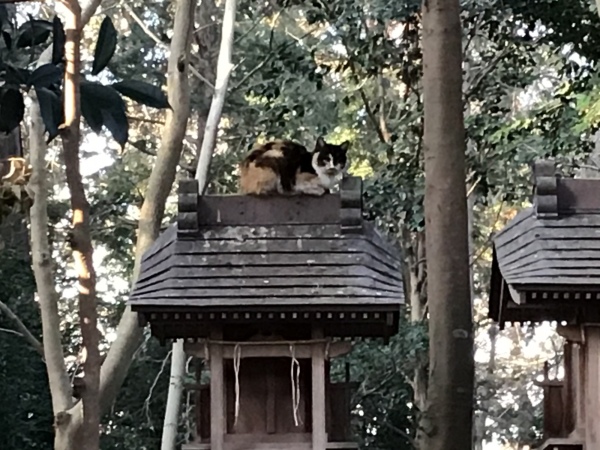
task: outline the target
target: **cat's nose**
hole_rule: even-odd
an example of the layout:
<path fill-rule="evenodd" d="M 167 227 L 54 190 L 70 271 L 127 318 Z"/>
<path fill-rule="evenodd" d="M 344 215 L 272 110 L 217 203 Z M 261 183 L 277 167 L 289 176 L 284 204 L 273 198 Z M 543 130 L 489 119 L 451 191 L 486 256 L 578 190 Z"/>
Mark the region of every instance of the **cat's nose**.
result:
<path fill-rule="evenodd" d="M 338 170 L 334 168 L 330 168 L 325 172 L 329 175 L 332 175 L 336 173 L 337 171 Z"/>

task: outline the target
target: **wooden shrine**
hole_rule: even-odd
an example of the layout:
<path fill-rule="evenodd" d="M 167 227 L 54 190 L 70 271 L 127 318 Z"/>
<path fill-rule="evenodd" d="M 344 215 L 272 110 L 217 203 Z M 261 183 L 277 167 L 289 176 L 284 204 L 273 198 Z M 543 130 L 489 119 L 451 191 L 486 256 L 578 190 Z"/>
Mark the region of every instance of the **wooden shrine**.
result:
<path fill-rule="evenodd" d="M 400 254 L 372 225 L 362 219 L 362 182 L 358 177 L 343 180 L 340 192 L 319 197 L 199 196 L 195 180 L 180 181 L 178 219 L 157 240 L 144 256 L 140 275 L 130 300 L 131 307 L 138 312 L 142 324 L 150 323 L 152 334 L 162 341 L 184 337 L 186 352 L 200 360 L 210 371 L 210 382 L 203 384 L 200 377 L 196 386 L 196 437 L 182 448 L 189 450 L 280 450 L 357 448 L 350 431 L 351 395 L 355 384 L 349 380 L 334 382 L 329 376 L 331 359 L 349 353 L 353 339 L 371 337 L 388 338 L 397 332 L 400 308 L 404 300 Z"/>
<path fill-rule="evenodd" d="M 600 179 L 568 179 L 557 176 L 554 161 L 540 161 L 534 167 L 535 187 L 534 206 L 523 210 L 501 231 L 495 236 L 493 243 L 494 250 L 489 304 L 490 316 L 502 326 L 508 322 L 527 322 L 558 321 L 558 331 L 566 340 L 564 351 L 564 380 L 549 380 L 547 366 L 542 384 L 544 391 L 544 441 L 539 450 L 600 450 Z"/>

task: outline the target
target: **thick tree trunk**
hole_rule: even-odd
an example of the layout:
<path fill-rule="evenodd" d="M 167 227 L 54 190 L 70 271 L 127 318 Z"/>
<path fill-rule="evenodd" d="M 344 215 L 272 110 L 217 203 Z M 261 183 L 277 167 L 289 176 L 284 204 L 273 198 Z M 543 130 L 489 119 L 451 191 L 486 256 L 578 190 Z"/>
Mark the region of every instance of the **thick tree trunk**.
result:
<path fill-rule="evenodd" d="M 424 146 L 426 182 L 425 203 L 427 263 L 427 295 L 430 318 L 430 355 L 427 405 L 419 434 L 420 448 L 428 450 L 469 450 L 472 446 L 473 385 L 474 381 L 472 310 L 470 295 L 468 243 L 467 238 L 467 205 L 465 181 L 465 143 L 462 92 L 462 61 L 460 9 L 458 0 L 425 0 L 423 8 L 424 99 L 425 119 Z"/>

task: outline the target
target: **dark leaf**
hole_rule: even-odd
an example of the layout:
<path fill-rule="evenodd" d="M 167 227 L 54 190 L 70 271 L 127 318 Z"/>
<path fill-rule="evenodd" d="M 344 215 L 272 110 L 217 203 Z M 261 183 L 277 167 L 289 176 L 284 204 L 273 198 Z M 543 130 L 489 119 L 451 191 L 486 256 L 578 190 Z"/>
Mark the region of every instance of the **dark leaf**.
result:
<path fill-rule="evenodd" d="M 2 96 L 0 100 L 0 132 L 9 133 L 19 125 L 23 119 L 25 110 L 23 97 L 21 93 L 18 89 L 7 89 L 2 92 Z"/>
<path fill-rule="evenodd" d="M 28 85 L 33 86 L 36 88 L 47 87 L 56 84 L 60 84 L 61 80 L 63 76 L 63 71 L 53 64 L 44 64 L 33 71 L 28 80 Z"/>
<path fill-rule="evenodd" d="M 63 25 L 61 21 L 57 16 L 53 20 L 53 36 L 52 63 L 57 64 L 63 61 L 64 57 L 66 38 L 66 36 Z"/>
<path fill-rule="evenodd" d="M 18 48 L 23 48 L 41 44 L 47 40 L 53 28 L 52 22 L 42 20 L 32 19 L 20 26 L 18 30 L 18 36 L 16 46 Z"/>
<path fill-rule="evenodd" d="M 63 105 L 60 97 L 56 92 L 44 87 L 34 89 L 36 94 L 40 108 L 41 114 L 46 130 L 48 133 L 48 143 L 54 139 L 59 133 L 59 126 L 64 122 Z"/>
<path fill-rule="evenodd" d="M 98 38 L 96 45 L 92 70 L 92 75 L 96 75 L 104 69 L 107 65 L 115 52 L 117 41 L 117 33 L 111 20 L 109 17 L 105 17 L 101 25 Z"/>
<path fill-rule="evenodd" d="M 127 80 L 113 84 L 112 87 L 125 96 L 141 104 L 152 107 L 161 109 L 164 108 L 170 108 L 166 94 L 158 87 L 145 82 L 134 80 Z"/>
<path fill-rule="evenodd" d="M 9 15 L 6 4 L 0 4 L 0 29 L 4 29 L 4 25 L 10 25 L 10 20 Z"/>
<path fill-rule="evenodd" d="M 116 90 L 109 86 L 83 81 L 80 86 L 81 96 L 81 108 L 82 114 L 87 123 L 94 132 L 99 133 L 104 125 L 110 131 L 114 139 L 123 147 L 128 140 L 128 121 L 126 115 L 125 105 L 123 99 Z"/>
<path fill-rule="evenodd" d="M 15 86 L 28 84 L 27 83 L 30 76 L 31 72 L 25 69 L 18 68 L 8 64 L 6 64 L 5 68 L 6 72 L 4 78 L 7 85 L 11 85 Z"/>
<path fill-rule="evenodd" d="M 12 48 L 12 38 L 11 34 L 6 31 L 2 31 L 2 33 L 3 39 L 8 50 L 11 50 Z"/>

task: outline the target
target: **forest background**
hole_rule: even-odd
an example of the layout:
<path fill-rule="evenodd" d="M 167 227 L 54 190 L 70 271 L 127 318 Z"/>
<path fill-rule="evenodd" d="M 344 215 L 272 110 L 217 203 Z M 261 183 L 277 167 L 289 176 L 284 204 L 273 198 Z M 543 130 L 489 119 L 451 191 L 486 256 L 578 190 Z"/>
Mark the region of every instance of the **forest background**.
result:
<path fill-rule="evenodd" d="M 274 137 L 294 138 L 311 146 L 320 133 L 337 142 L 352 140 L 350 173 L 365 177 L 368 214 L 402 246 L 406 257 L 407 308 L 400 332 L 386 348 L 363 341 L 348 358 L 352 379 L 361 382 L 355 400 L 354 423 L 364 449 L 413 449 L 419 406 L 424 403 L 427 355 L 426 272 L 423 268 L 423 211 L 421 1 L 345 0 L 303 2 L 291 0 L 258 2 L 245 0 L 238 3 L 231 79 L 209 177 L 208 193 L 228 193 L 236 191 L 238 160 L 256 141 Z M 543 361 L 550 360 L 552 373 L 560 375 L 561 342 L 549 326 L 510 327 L 500 332 L 487 318 L 487 295 L 491 255 L 490 236 L 530 200 L 530 162 L 537 157 L 555 157 L 565 175 L 589 167 L 600 114 L 599 63 L 600 59 L 600 21 L 594 2 L 582 0 L 463 0 L 464 72 L 472 278 L 476 328 L 476 417 L 474 439 L 476 449 L 525 449 L 541 437 L 541 391 L 533 383 L 541 374 Z M 82 172 L 91 207 L 91 227 L 98 278 L 98 308 L 102 356 L 116 338 L 116 327 L 128 295 L 139 210 L 160 141 L 166 111 L 127 101 L 128 143 L 122 148 L 107 130 L 95 134 L 85 122 L 81 155 Z M 0 230 L 0 432 L 3 450 L 53 447 L 52 408 L 44 362 L 9 313 L 14 313 L 37 340 L 41 338 L 41 322 L 28 246 L 27 221 L 19 209 L 2 207 Z M 141 80 L 164 87 L 175 10 L 171 1 L 104 1 L 85 29 L 83 47 L 86 77 L 106 83 L 122 80 Z M 146 333 L 118 396 L 102 419 L 101 449 L 154 449 L 159 447 L 168 386 L 170 347 L 162 347 Z M 81 338 L 68 237 L 69 200 L 58 142 L 51 142 L 47 159 L 50 175 L 49 228 L 59 301 L 63 349 L 73 384 L 81 372 L 79 349 Z M 223 3 L 203 0 L 197 8 L 190 74 L 192 116 L 188 124 L 177 178 L 193 176 L 212 94 Z M 54 6 L 31 3 L 4 7 L 0 12 L 2 31 L 9 31 L 33 18 L 53 21 Z M 106 69 L 96 76 L 89 73 L 97 39 L 104 18 L 109 16 L 117 31 L 117 48 Z M 190 436 L 193 419 L 193 393 L 184 394 L 179 442 Z M 26 64 L 33 64 L 51 38 L 21 51 Z M 25 118 L 21 130 L 26 156 L 31 129 L 29 97 L 25 97 Z M 173 191 L 168 201 L 164 225 L 173 219 L 175 200 Z M 0 42 L 0 53 L 4 59 L 10 53 L 5 39 Z"/>

